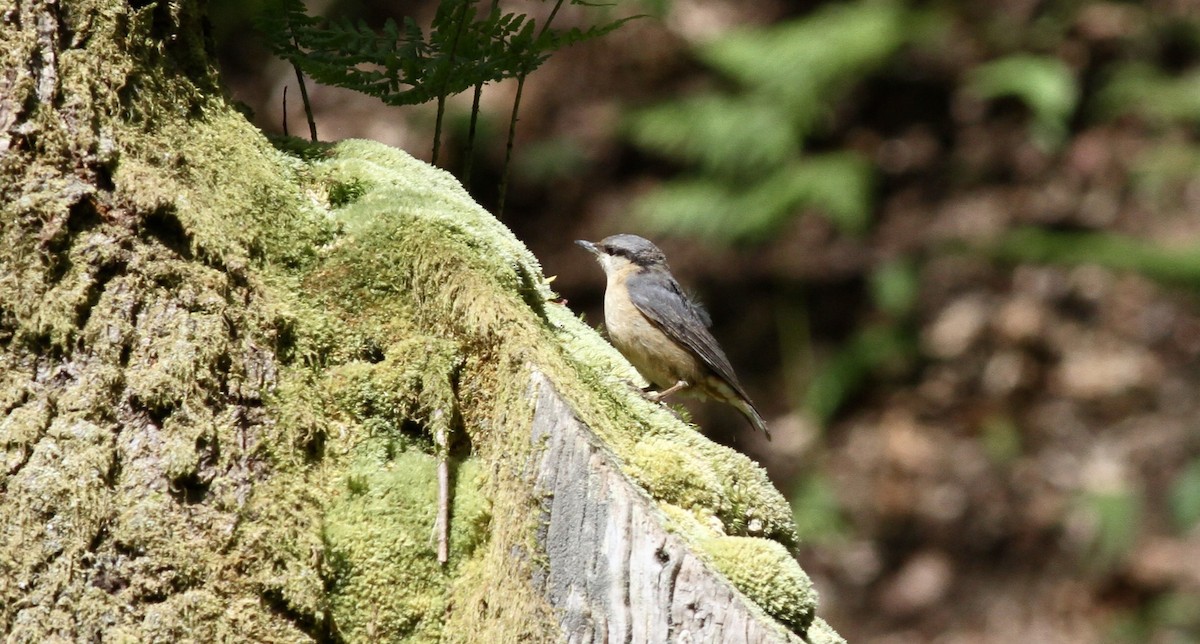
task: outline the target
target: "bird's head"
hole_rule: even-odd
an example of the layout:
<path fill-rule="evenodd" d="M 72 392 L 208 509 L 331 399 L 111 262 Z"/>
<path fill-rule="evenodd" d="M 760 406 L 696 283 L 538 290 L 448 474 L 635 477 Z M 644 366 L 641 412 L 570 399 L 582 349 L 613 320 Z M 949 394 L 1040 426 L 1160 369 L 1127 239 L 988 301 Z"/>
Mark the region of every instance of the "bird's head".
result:
<path fill-rule="evenodd" d="M 659 269 L 667 270 L 666 258 L 662 251 L 650 241 L 636 235 L 628 234 L 616 234 L 595 243 L 578 239 L 576 243 L 595 255 L 599 263 L 608 275 Z"/>

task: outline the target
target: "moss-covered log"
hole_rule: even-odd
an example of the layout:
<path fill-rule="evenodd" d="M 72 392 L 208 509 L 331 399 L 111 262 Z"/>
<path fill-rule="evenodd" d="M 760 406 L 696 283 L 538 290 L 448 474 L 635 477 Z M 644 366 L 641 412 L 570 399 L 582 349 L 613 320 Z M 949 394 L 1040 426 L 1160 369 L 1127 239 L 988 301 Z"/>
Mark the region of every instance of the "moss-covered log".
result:
<path fill-rule="evenodd" d="M 534 257 L 449 176 L 396 150 L 365 142 L 275 148 L 222 99 L 205 47 L 197 4 L 32 0 L 3 8 L 0 90 L 0 617 L 0 630 L 11 640 L 218 641 L 547 641 L 642 633 L 728 636 L 727 614 L 743 621 L 747 640 L 837 639 L 814 615 L 815 594 L 787 550 L 796 542 L 789 507 L 754 463 L 707 440 L 633 391 L 630 366 L 554 298 Z M 438 564 L 434 532 L 440 459 L 452 465 L 449 562 Z M 588 518 L 588 530 L 607 530 L 612 517 L 639 517 L 633 541 L 561 539 L 571 512 Z M 615 598 L 635 596 L 635 576 L 661 592 L 662 616 L 631 602 L 624 618 L 603 613 Z M 563 440 L 588 449 L 586 460 L 548 457 Z M 653 571 L 669 571 L 670 583 L 650 584 Z M 631 544 L 661 544 L 650 558 Z"/>

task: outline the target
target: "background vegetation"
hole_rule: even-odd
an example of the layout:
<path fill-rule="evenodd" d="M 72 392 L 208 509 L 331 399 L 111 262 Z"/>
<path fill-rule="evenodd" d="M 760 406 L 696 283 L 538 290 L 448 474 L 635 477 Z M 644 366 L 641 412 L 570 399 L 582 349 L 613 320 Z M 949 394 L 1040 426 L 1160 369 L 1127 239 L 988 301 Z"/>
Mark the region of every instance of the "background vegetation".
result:
<path fill-rule="evenodd" d="M 826 619 L 851 641 L 1200 641 L 1200 181 L 1200 3 L 1184 1 L 1001 0 L 951 3 L 677 0 L 667 3 L 620 3 L 598 20 L 592 7 L 565 5 L 554 24 L 583 30 L 634 14 L 649 14 L 601 37 L 555 52 L 525 83 L 504 221 L 535 251 L 577 311 L 599 321 L 600 272 L 570 240 L 634 231 L 660 240 L 676 272 L 712 309 L 715 330 L 779 438 L 763 443 L 733 412 L 710 405 L 689 406 L 704 431 L 762 461 L 792 500 L 806 542 L 800 557 L 823 594 Z M 225 81 L 266 131 L 280 131 L 283 87 L 292 84 L 287 110 L 294 135 L 305 123 L 293 72 L 247 24 L 272 6 L 217 0 L 211 10 Z M 309 85 L 320 138 L 371 137 L 429 157 L 438 106 L 393 107 L 349 90 Z M 480 202 L 495 205 L 517 78 L 484 87 L 471 183 Z M 388 19 L 428 26 L 438 11 L 434 2 L 353 2 L 309 3 L 309 14 L 336 16 L 382 29 Z M 472 99 L 470 91 L 445 99 L 441 165 L 462 174 Z M 555 3 L 505 2 L 500 5 L 544 23 Z"/>

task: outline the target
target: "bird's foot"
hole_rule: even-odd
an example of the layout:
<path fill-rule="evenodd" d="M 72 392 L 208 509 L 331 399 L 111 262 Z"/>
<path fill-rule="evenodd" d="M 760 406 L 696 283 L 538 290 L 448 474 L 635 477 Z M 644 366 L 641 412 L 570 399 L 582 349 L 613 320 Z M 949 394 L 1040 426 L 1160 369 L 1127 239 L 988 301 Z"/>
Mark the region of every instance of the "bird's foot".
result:
<path fill-rule="evenodd" d="M 646 398 L 652 402 L 656 403 L 660 402 L 666 398 L 671 394 L 690 386 L 685 380 L 680 380 L 670 387 L 660 392 L 648 391 L 644 391 L 643 394 Z"/>

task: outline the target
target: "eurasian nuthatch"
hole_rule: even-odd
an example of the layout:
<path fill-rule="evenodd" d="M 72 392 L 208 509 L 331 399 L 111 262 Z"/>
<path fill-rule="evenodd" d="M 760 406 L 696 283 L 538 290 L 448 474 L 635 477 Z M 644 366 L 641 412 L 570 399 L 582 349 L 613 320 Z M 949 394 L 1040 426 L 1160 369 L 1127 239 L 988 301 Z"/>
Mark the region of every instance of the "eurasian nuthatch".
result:
<path fill-rule="evenodd" d="M 604 304 L 605 326 L 613 344 L 651 384 L 662 390 L 649 396 L 656 402 L 677 391 L 699 394 L 734 406 L 770 438 L 767 426 L 738 381 L 728 359 L 708 329 L 710 321 L 706 312 L 685 294 L 671 273 L 661 250 L 648 240 L 632 234 L 617 234 L 594 243 L 578 239 L 576 243 L 594 254 L 605 272 L 607 279 Z"/>

